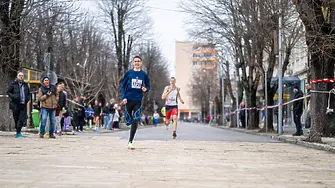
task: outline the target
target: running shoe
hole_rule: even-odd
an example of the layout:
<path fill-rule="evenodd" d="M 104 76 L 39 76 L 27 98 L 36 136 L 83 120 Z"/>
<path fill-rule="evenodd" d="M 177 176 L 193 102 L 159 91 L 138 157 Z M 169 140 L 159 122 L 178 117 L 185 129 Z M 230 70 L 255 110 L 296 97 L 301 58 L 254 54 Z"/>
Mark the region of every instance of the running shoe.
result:
<path fill-rule="evenodd" d="M 177 135 L 175 131 L 174 131 L 172 136 L 174 140 L 175 138 L 176 140 Z"/>
<path fill-rule="evenodd" d="M 128 149 L 133 150 L 135 149 L 131 142 L 128 142 Z"/>

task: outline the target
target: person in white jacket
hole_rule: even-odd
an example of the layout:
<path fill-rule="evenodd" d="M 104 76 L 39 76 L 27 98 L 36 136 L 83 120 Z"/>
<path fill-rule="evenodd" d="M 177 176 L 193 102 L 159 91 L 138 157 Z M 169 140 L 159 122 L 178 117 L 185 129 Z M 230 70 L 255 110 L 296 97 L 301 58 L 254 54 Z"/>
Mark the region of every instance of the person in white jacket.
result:
<path fill-rule="evenodd" d="M 119 115 L 120 106 L 117 105 L 119 104 L 115 104 L 114 106 L 115 112 L 113 119 L 113 128 L 119 128 L 119 124 L 120 114 Z"/>

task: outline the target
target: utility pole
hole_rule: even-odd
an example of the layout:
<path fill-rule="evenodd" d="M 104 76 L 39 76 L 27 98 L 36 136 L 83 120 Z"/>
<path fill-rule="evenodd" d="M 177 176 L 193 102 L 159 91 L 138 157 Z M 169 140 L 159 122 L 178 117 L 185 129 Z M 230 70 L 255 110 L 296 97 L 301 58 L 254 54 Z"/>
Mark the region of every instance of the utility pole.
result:
<path fill-rule="evenodd" d="M 279 14 L 278 21 L 279 25 L 278 26 L 278 64 L 278 95 L 278 105 L 279 103 L 278 110 L 278 117 L 277 130 L 278 134 L 282 134 L 283 130 L 282 129 L 282 122 L 283 117 L 282 106 L 282 94 L 283 96 L 282 89 L 282 49 L 282 44 L 281 46 L 282 40 L 282 15 L 281 4 L 281 0 L 278 0 L 279 4 L 278 5 Z"/>
<path fill-rule="evenodd" d="M 265 106 L 269 105 L 268 104 L 268 97 L 267 82 L 267 70 L 265 73 Z M 268 131 L 268 119 L 267 121 L 268 115 L 268 108 L 265 108 L 265 122 L 266 134 Z"/>
<path fill-rule="evenodd" d="M 236 75 L 236 80 L 235 78 L 236 84 L 236 127 L 239 128 L 239 109 L 238 111 L 239 107 L 239 88 L 238 83 L 239 79 L 238 81 L 239 77 L 238 76 L 239 74 L 237 73 L 238 69 L 237 68 Z"/>
<path fill-rule="evenodd" d="M 248 129 L 248 111 L 249 110 L 245 109 L 245 129 Z M 244 96 L 243 94 L 244 98 L 244 108 L 247 108 L 247 100 L 246 95 L 246 91 L 244 88 Z"/>
<path fill-rule="evenodd" d="M 221 69 L 222 85 L 222 118 L 223 126 L 226 126 L 226 124 L 225 110 L 224 103 L 225 105 L 224 96 L 224 87 L 225 89 L 224 84 L 224 72 L 223 65 L 222 63 Z"/>

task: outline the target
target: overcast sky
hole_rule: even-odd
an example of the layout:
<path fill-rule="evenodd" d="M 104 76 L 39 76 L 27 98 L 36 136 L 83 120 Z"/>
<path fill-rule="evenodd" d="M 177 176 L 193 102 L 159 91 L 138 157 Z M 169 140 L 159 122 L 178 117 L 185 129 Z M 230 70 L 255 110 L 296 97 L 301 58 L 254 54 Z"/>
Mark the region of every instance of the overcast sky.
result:
<path fill-rule="evenodd" d="M 148 14 L 152 18 L 153 22 L 153 26 L 154 38 L 160 47 L 164 56 L 170 65 L 171 76 L 174 76 L 174 72 L 175 54 L 175 41 L 183 41 L 187 40 L 187 33 L 186 29 L 184 29 L 183 25 L 185 20 L 185 16 L 183 13 L 173 10 L 178 10 L 178 7 L 180 0 L 148 0 L 147 6 L 150 10 Z M 87 0 L 88 1 L 81 1 L 81 7 L 85 9 L 89 9 L 91 13 L 95 6 L 91 6 L 96 2 Z"/>

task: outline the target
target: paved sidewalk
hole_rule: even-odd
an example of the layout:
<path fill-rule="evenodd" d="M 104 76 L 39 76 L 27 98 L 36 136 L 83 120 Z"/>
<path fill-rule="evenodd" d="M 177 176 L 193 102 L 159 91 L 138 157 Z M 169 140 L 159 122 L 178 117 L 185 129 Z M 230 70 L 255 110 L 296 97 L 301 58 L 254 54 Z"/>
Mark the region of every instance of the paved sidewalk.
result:
<path fill-rule="evenodd" d="M 129 130 L 130 128 L 130 126 L 127 126 L 123 123 L 121 123 L 119 128 L 111 130 L 107 130 L 102 128 L 100 128 L 98 132 L 101 133 L 111 133 L 120 131 Z M 33 133 L 38 134 L 39 130 L 39 128 L 28 128 L 24 127 L 22 130 L 23 133 Z M 155 125 L 146 125 L 144 126 L 140 125 L 139 124 L 138 129 L 149 128 L 155 127 L 153 126 Z M 87 127 L 89 126 L 84 126 L 84 131 L 87 132 L 96 132 L 91 128 Z M 72 126 L 71 126 L 69 131 L 65 132 L 68 134 L 71 134 L 72 128 Z M 156 126 L 163 126 L 163 124 L 159 124 Z M 11 133 L 15 134 L 16 133 L 12 131 Z M 1 132 L 0 130 L 0 134 L 1 136 Z"/>
<path fill-rule="evenodd" d="M 284 143 L 235 142 L 205 141 L 190 141 L 172 140 L 166 141 L 144 140 L 134 142 L 137 149 L 132 151 L 126 149 L 126 140 L 122 140 L 109 134 L 102 134 L 98 136 L 63 136 L 56 139 L 40 139 L 34 134 L 27 134 L 25 139 L 16 139 L 11 136 L 0 136 L 0 188 L 56 187 L 65 188 L 104 188 L 108 187 L 123 188 L 170 188 L 175 186 L 184 188 L 193 187 L 215 187 L 276 188 L 287 187 L 316 188 L 335 187 L 335 170 L 334 155 L 330 153 L 306 148 Z"/>
<path fill-rule="evenodd" d="M 288 143 L 295 144 L 310 148 L 322 150 L 330 152 L 335 153 L 335 138 L 325 137 L 322 138 L 323 144 L 318 143 L 314 143 L 303 141 L 307 138 L 306 134 L 303 136 L 292 136 L 292 135 L 295 131 L 295 127 L 284 127 L 283 131 L 284 130 L 282 135 L 278 135 L 277 133 L 267 133 L 259 132 L 260 129 L 251 130 L 247 130 L 242 128 L 231 127 L 225 126 L 216 126 L 218 125 L 214 126 L 222 129 L 226 129 L 238 132 L 242 132 L 244 133 L 257 135 L 270 137 L 270 138 L 282 141 Z M 303 133 L 306 133 L 305 129 Z"/>

